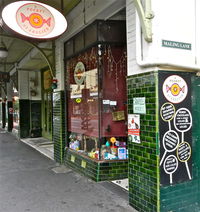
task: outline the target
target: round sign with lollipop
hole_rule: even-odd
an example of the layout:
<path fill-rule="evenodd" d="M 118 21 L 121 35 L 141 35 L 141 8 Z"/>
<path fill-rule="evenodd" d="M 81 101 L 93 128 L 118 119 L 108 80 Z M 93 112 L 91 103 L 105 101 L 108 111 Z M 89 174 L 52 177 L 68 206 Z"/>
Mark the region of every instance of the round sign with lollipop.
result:
<path fill-rule="evenodd" d="M 179 144 L 179 136 L 176 131 L 172 130 L 167 131 L 165 134 L 164 134 L 162 142 L 163 142 L 163 146 L 165 151 L 160 162 L 160 165 L 162 165 L 162 164 L 167 152 L 172 152 L 176 150 Z"/>
<path fill-rule="evenodd" d="M 175 115 L 174 121 L 174 125 L 177 131 L 182 132 L 182 133 L 185 132 L 189 131 L 192 126 L 192 116 L 190 111 L 186 108 L 182 108 L 178 109 Z"/>
<path fill-rule="evenodd" d="M 161 106 L 160 111 L 161 119 L 162 117 L 163 121 L 168 122 L 169 128 L 170 131 L 171 129 L 171 125 L 170 121 L 174 118 L 175 113 L 175 109 L 174 105 L 168 102 L 166 103 L 165 103 Z"/>
<path fill-rule="evenodd" d="M 172 75 L 168 77 L 164 81 L 162 90 L 165 97 L 168 101 L 173 103 L 177 104 L 183 101 L 186 97 L 188 92 L 188 88 L 187 84 L 184 79 L 180 76 L 176 75 Z"/>
<path fill-rule="evenodd" d="M 177 152 L 177 156 L 179 161 L 181 162 L 185 162 L 186 167 L 187 171 L 187 172 L 189 179 L 191 179 L 191 175 L 188 165 L 188 160 L 190 159 L 191 155 L 191 147 L 189 143 L 187 142 L 182 142 L 178 145 Z"/>
<path fill-rule="evenodd" d="M 178 162 L 177 158 L 173 155 L 170 155 L 165 159 L 164 164 L 164 171 L 168 174 L 170 175 L 170 184 L 174 183 L 173 182 L 172 178 L 172 174 L 177 170 L 178 166 Z"/>

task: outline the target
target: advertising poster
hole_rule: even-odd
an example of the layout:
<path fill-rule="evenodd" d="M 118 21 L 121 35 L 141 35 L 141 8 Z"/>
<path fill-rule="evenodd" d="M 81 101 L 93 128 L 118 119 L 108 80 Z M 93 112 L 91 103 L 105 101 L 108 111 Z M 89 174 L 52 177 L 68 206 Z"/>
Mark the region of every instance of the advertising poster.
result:
<path fill-rule="evenodd" d="M 128 117 L 128 133 L 129 141 L 136 143 L 141 143 L 140 136 L 140 115 L 134 114 L 129 114 Z"/>
<path fill-rule="evenodd" d="M 159 118 L 160 140 L 160 181 L 161 185 L 168 185 L 180 183 L 192 179 L 192 125 L 191 102 L 191 76 L 187 73 L 183 73 L 163 72 L 159 74 L 159 110 L 160 114 Z"/>

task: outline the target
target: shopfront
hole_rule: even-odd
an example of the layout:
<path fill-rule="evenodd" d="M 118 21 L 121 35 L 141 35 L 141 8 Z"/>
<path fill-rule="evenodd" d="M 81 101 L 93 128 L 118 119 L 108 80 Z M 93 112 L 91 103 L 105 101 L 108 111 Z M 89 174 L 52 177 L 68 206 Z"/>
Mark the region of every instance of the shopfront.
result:
<path fill-rule="evenodd" d="M 96 21 L 77 35 L 65 43 L 66 80 L 66 94 L 67 104 L 66 111 L 67 117 L 66 163 L 70 166 L 86 175 L 96 181 L 118 179 L 126 178 L 128 173 L 128 160 L 127 137 L 127 108 L 126 77 L 127 73 L 126 60 L 126 33 L 125 22 L 121 21 Z"/>

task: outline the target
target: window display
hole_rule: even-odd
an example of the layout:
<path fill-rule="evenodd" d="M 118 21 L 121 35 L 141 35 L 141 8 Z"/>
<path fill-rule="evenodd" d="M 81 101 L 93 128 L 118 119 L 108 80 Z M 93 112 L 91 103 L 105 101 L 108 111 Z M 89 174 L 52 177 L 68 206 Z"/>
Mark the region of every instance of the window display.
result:
<path fill-rule="evenodd" d="M 127 61 L 125 42 L 126 37 L 125 22 L 115 21 L 106 22 L 102 21 L 97 21 L 87 28 L 65 43 L 66 77 L 67 111 L 67 146 L 71 150 L 95 160 L 124 160 L 128 159 L 127 148 L 127 95 L 126 91 Z M 117 33 L 120 31 L 124 33 Z"/>
<path fill-rule="evenodd" d="M 68 130 L 68 144 L 69 148 L 85 155 L 91 158 L 101 160 L 122 160 L 128 158 L 126 140 L 127 142 L 126 107 L 126 51 L 121 47 L 113 47 L 109 45 L 104 45 L 101 59 L 102 67 L 99 66 L 97 61 L 99 61 L 98 55 L 99 47 L 94 47 L 80 55 L 72 58 L 67 61 L 67 66 L 68 108 L 68 121 L 67 126 Z"/>

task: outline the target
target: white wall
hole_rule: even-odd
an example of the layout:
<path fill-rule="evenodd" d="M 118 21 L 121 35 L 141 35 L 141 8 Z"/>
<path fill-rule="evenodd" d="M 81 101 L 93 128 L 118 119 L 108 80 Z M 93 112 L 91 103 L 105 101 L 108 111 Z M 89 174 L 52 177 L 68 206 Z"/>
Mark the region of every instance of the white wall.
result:
<path fill-rule="evenodd" d="M 18 74 L 18 83 L 19 99 L 40 100 L 41 100 L 41 75 L 39 71 L 19 71 Z M 35 90 L 37 94 L 35 95 L 37 96 L 31 96 L 31 92 L 30 94 L 31 89 Z M 31 80 L 35 80 L 35 84 L 33 81 Z"/>
<path fill-rule="evenodd" d="M 157 60 L 163 62 L 171 63 L 175 63 L 187 66 L 195 66 L 195 53 L 196 49 L 195 36 L 195 0 L 152 0 L 152 8 L 155 15 L 152 22 L 153 24 L 153 40 L 152 47 L 150 44 L 148 49 L 147 47 L 146 57 L 155 61 Z M 189 43 L 193 46 L 191 50 L 180 49 L 174 48 L 162 47 L 162 40 L 167 40 L 181 42 L 185 43 Z"/>
<path fill-rule="evenodd" d="M 194 0 L 152 0 L 152 9 L 155 17 L 152 20 L 152 25 L 153 41 L 149 43 L 142 38 L 142 41 L 140 40 L 139 31 L 137 27 L 135 11 L 133 0 L 127 0 L 127 28 L 128 62 L 128 75 L 137 74 L 149 70 L 155 70 L 157 65 L 161 68 L 166 67 L 170 67 L 189 70 L 194 70 L 200 68 L 200 38 L 200 24 L 200 5 L 200 1 Z M 192 50 L 164 47 L 162 45 L 162 40 L 166 40 L 192 44 Z"/>

